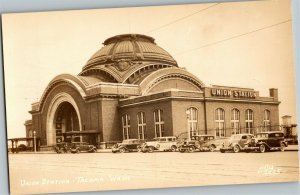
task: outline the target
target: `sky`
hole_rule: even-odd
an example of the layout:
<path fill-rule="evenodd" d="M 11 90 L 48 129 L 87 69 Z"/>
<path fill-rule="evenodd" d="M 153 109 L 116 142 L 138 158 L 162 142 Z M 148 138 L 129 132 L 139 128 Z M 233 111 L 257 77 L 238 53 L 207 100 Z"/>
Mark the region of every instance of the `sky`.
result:
<path fill-rule="evenodd" d="M 269 96 L 269 88 L 278 88 L 280 104 L 279 109 L 280 117 L 284 115 L 292 115 L 292 122 L 296 122 L 296 92 L 294 68 L 291 5 L 290 0 L 270 0 L 264 1 L 235 2 L 146 7 L 105 9 L 73 11 L 45 12 L 4 14 L 2 18 L 3 34 L 4 68 L 8 138 L 25 136 L 24 121 L 32 118 L 28 112 L 31 108 L 31 104 L 39 100 L 48 84 L 55 76 L 64 73 L 77 75 L 91 56 L 102 47 L 104 40 L 114 35 L 131 33 L 144 34 L 155 38 L 155 42 L 171 54 L 177 62 L 180 67 L 184 67 L 195 75 L 208 86 L 212 84 L 217 85 L 232 86 L 253 88 L 259 91 L 261 96 Z"/>

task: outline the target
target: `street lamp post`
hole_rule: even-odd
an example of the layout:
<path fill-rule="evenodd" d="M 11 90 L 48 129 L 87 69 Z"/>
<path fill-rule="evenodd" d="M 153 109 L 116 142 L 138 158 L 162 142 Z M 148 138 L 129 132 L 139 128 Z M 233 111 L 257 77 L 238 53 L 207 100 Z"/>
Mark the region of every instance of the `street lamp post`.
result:
<path fill-rule="evenodd" d="M 34 145 L 34 152 L 36 152 L 36 131 L 33 131 Z"/>

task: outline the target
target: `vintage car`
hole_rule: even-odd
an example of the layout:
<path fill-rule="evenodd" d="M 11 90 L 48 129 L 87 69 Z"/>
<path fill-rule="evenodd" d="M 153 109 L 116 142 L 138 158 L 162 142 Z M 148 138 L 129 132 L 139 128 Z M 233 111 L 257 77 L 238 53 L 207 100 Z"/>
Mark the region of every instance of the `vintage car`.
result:
<path fill-rule="evenodd" d="M 18 146 L 14 148 L 10 148 L 9 147 L 8 152 L 17 153 L 26 151 L 30 151 L 30 150 L 32 147 L 31 148 L 26 146 L 25 144 L 22 144 L 18 145 Z"/>
<path fill-rule="evenodd" d="M 213 152 L 217 147 L 215 140 L 215 136 L 211 135 L 195 135 L 193 136 L 192 136 L 190 141 L 188 141 L 186 140 L 180 143 L 180 141 L 177 145 L 178 151 L 181 152 L 185 152 L 204 151 L 208 151 L 208 150 Z"/>
<path fill-rule="evenodd" d="M 59 144 L 58 142 L 54 148 L 55 152 L 60 153 L 68 153 L 70 151 L 71 143 L 67 142 L 60 142 Z"/>
<path fill-rule="evenodd" d="M 112 148 L 112 152 L 114 153 L 121 152 L 119 153 L 130 152 L 140 152 L 141 150 L 141 145 L 145 142 L 144 140 L 134 139 L 125 139 L 127 140 L 123 140 L 122 143 L 118 143 L 113 146 Z"/>
<path fill-rule="evenodd" d="M 284 138 L 284 136 L 283 132 L 277 131 L 270 131 L 268 132 L 264 132 L 258 133 L 253 141 L 250 142 L 249 141 L 247 150 L 250 151 L 258 151 L 262 153 L 267 152 L 265 151 L 277 150 L 284 151 L 285 149 L 288 145 Z"/>
<path fill-rule="evenodd" d="M 231 151 L 235 153 L 242 151 L 248 152 L 248 142 L 249 144 L 252 140 L 254 136 L 251 134 L 234 134 L 228 139 L 224 141 L 220 149 L 220 152 L 223 153 L 227 151 Z"/>
<path fill-rule="evenodd" d="M 154 151 L 173 151 L 173 152 L 177 150 L 177 138 L 174 136 L 170 136 L 168 137 L 160 137 L 156 138 L 153 140 L 145 142 L 142 146 L 142 152 L 150 152 L 150 153 Z"/>
<path fill-rule="evenodd" d="M 93 145 L 91 145 L 85 142 L 72 142 L 70 148 L 70 152 L 73 153 L 88 152 L 96 152 L 97 150 L 95 146 Z"/>

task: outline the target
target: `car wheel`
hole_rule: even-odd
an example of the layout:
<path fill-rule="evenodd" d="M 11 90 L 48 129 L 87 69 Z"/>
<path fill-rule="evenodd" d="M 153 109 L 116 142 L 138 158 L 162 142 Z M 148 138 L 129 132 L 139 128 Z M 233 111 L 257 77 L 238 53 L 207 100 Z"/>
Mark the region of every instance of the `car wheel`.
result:
<path fill-rule="evenodd" d="M 97 149 L 95 147 L 93 150 L 93 153 L 96 153 L 97 151 Z"/>
<path fill-rule="evenodd" d="M 285 144 L 283 143 L 281 143 L 280 147 L 280 151 L 282 151 L 282 153 L 285 149 Z"/>
<path fill-rule="evenodd" d="M 214 152 L 216 148 L 214 145 L 210 145 L 209 150 L 211 151 L 209 152 Z"/>
<path fill-rule="evenodd" d="M 224 149 L 220 149 L 221 154 L 222 153 L 225 153 L 225 150 Z"/>
<path fill-rule="evenodd" d="M 56 151 L 58 154 L 62 153 L 62 150 L 60 149 L 56 149 Z"/>
<path fill-rule="evenodd" d="M 137 147 L 137 152 L 142 152 L 142 147 L 140 146 Z"/>
<path fill-rule="evenodd" d="M 126 149 L 125 148 L 121 148 L 119 149 L 120 153 L 125 153 L 126 151 Z"/>
<path fill-rule="evenodd" d="M 77 148 L 76 153 L 80 153 L 80 150 L 78 149 Z"/>
<path fill-rule="evenodd" d="M 195 151 L 195 147 L 194 146 L 190 146 L 189 148 L 189 152 L 194 152 Z"/>
<path fill-rule="evenodd" d="M 262 153 L 264 153 L 266 150 L 266 146 L 263 144 L 262 143 L 259 147 L 259 151 Z"/>
<path fill-rule="evenodd" d="M 151 153 L 154 151 L 154 147 L 153 146 L 149 146 L 151 147 L 148 147 L 148 152 Z"/>
<path fill-rule="evenodd" d="M 236 153 L 238 153 L 240 151 L 240 147 L 237 145 L 236 144 L 233 148 L 233 152 Z"/>
<path fill-rule="evenodd" d="M 184 148 L 183 150 L 182 147 L 178 147 L 178 151 L 181 153 L 185 152 Z"/>
<path fill-rule="evenodd" d="M 174 152 L 176 151 L 177 147 L 173 145 L 171 148 L 171 151 Z"/>

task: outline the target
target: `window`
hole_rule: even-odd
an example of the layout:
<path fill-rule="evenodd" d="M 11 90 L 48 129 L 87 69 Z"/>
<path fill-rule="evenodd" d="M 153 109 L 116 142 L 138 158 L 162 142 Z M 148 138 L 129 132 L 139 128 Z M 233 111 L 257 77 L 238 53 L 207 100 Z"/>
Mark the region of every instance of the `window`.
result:
<path fill-rule="evenodd" d="M 268 134 L 264 133 L 259 133 L 261 134 L 257 134 L 256 137 L 259 138 L 268 138 Z"/>
<path fill-rule="evenodd" d="M 268 110 L 264 110 L 263 126 L 263 131 L 270 131 L 270 111 Z"/>
<path fill-rule="evenodd" d="M 29 134 L 28 137 L 33 137 L 33 135 L 32 130 L 29 130 L 28 133 Z"/>
<path fill-rule="evenodd" d="M 283 137 L 285 136 L 281 133 L 273 133 L 268 135 L 270 136 L 268 137 Z"/>
<path fill-rule="evenodd" d="M 231 122 L 232 134 L 238 134 L 242 133 L 240 131 L 240 111 L 237 109 L 232 109 L 231 112 Z"/>
<path fill-rule="evenodd" d="M 219 108 L 217 110 L 216 108 L 215 115 L 216 133 L 216 136 L 219 137 L 224 137 L 225 135 L 225 111 L 223 109 Z"/>
<path fill-rule="evenodd" d="M 160 137 L 159 142 L 167 142 L 167 139 L 165 138 L 161 138 Z"/>
<path fill-rule="evenodd" d="M 190 134 L 188 135 L 193 136 L 198 134 L 197 128 L 198 124 L 198 112 L 196 108 L 191 107 L 191 109 L 190 107 L 187 111 L 188 128 L 188 130 Z"/>
<path fill-rule="evenodd" d="M 155 135 L 156 137 L 160 137 L 164 136 L 164 123 L 163 114 L 163 110 L 159 109 L 154 111 L 154 115 L 155 131 Z"/>
<path fill-rule="evenodd" d="M 245 113 L 245 117 L 246 129 L 246 133 L 254 134 L 252 133 L 254 133 L 253 130 L 254 125 L 253 124 L 253 117 L 254 119 L 253 115 L 253 111 L 251 109 L 247 109 Z"/>
<path fill-rule="evenodd" d="M 146 123 L 145 114 L 144 112 L 140 112 L 137 114 L 138 128 L 138 139 L 145 139 Z"/>
<path fill-rule="evenodd" d="M 172 138 L 168 138 L 167 141 L 170 142 L 174 141 L 174 139 Z"/>
<path fill-rule="evenodd" d="M 122 116 L 122 120 L 123 132 L 123 140 L 125 139 L 129 139 L 130 125 L 130 116 L 128 114 L 124 114 L 126 115 Z"/>

